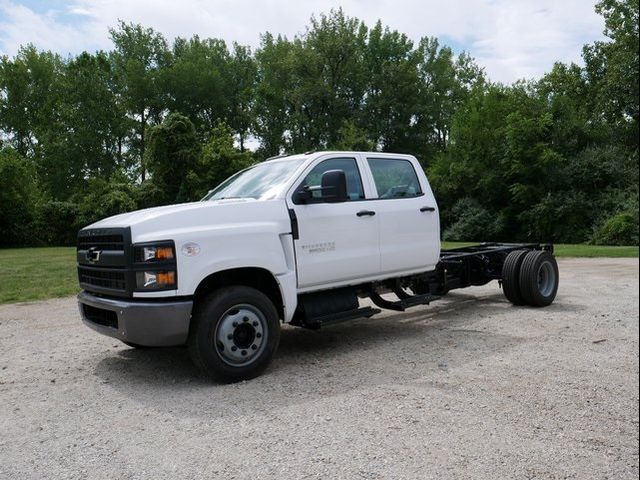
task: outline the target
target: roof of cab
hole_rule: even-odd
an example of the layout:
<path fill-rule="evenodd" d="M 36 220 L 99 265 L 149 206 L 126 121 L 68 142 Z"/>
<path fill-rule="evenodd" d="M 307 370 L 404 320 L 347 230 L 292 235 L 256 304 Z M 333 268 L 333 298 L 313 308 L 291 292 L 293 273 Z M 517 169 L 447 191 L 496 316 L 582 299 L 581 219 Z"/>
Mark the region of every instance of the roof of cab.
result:
<path fill-rule="evenodd" d="M 344 155 L 360 154 L 381 156 L 386 157 L 411 157 L 411 155 L 398 153 L 388 152 L 360 151 L 355 151 L 326 150 L 322 151 L 311 151 L 300 154 L 282 155 L 271 157 L 265 160 L 266 162 L 277 161 L 299 160 L 308 159 L 312 157 L 314 158 L 318 156 L 327 154 Z"/>

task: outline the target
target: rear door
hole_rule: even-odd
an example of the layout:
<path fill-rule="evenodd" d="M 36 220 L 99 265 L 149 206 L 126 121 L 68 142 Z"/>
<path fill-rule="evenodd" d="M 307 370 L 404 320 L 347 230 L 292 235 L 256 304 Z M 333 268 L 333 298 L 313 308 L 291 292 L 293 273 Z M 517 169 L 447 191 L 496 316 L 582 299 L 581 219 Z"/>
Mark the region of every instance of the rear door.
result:
<path fill-rule="evenodd" d="M 377 275 L 380 270 L 380 257 L 378 239 L 378 216 L 367 213 L 372 211 L 365 198 L 365 187 L 361 173 L 363 160 L 354 155 L 322 157 L 311 165 L 303 175 L 303 179 L 290 191 L 287 200 L 297 222 L 298 238 L 294 240 L 298 278 L 298 288 L 303 289 L 334 284 Z M 303 204 L 295 204 L 292 199 L 293 193 L 304 186 L 319 186 L 323 172 L 336 169 L 345 171 L 349 200 L 341 203 L 324 203 L 319 198 Z"/>
<path fill-rule="evenodd" d="M 371 209 L 377 212 L 380 231 L 379 237 L 382 275 L 413 271 L 426 271 L 434 269 L 439 259 L 440 247 L 440 233 L 438 209 L 434 196 L 418 161 L 411 156 L 394 158 L 372 154 L 367 154 L 366 159 L 376 191 L 376 199 L 368 202 Z"/>

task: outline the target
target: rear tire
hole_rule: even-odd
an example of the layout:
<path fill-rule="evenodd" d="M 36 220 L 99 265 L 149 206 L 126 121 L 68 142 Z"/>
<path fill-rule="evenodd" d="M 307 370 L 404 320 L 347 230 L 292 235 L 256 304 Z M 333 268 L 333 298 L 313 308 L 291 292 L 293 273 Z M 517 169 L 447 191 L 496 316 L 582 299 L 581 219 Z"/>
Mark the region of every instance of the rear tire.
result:
<path fill-rule="evenodd" d="M 556 260 L 551 253 L 545 251 L 536 250 L 528 252 L 523 261 L 519 275 L 521 295 L 526 304 L 537 307 L 541 307 L 550 305 L 556 297 L 559 281 L 559 272 Z"/>
<path fill-rule="evenodd" d="M 194 312 L 188 338 L 188 348 L 192 360 L 205 375 L 215 380 L 225 382 L 233 382 L 253 378 L 261 374 L 269 364 L 278 346 L 280 337 L 280 321 L 275 307 L 269 298 L 257 289 L 241 286 L 224 287 L 214 292 L 200 301 Z"/>
<path fill-rule="evenodd" d="M 514 305 L 523 305 L 526 303 L 521 293 L 520 282 L 520 272 L 522 263 L 528 252 L 527 250 L 516 250 L 508 254 L 503 265 L 502 272 L 502 282 L 503 292 L 506 298 Z"/>

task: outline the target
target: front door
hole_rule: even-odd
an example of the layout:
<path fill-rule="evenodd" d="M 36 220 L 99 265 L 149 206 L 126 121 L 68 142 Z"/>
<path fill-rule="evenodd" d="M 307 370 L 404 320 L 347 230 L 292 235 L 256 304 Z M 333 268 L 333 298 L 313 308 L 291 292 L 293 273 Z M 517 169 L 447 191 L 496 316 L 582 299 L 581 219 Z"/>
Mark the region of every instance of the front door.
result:
<path fill-rule="evenodd" d="M 378 217 L 371 215 L 365 197 L 361 174 L 355 158 L 341 157 L 321 160 L 313 167 L 294 191 L 306 186 L 319 186 L 323 172 L 330 170 L 344 170 L 347 180 L 348 201 L 339 203 L 324 203 L 318 196 L 303 204 L 296 204 L 291 201 L 289 206 L 295 213 L 298 225 L 299 238 L 294 241 L 298 276 L 298 287 L 302 289 L 344 282 L 376 275 L 380 272 L 380 259 L 378 239 Z"/>

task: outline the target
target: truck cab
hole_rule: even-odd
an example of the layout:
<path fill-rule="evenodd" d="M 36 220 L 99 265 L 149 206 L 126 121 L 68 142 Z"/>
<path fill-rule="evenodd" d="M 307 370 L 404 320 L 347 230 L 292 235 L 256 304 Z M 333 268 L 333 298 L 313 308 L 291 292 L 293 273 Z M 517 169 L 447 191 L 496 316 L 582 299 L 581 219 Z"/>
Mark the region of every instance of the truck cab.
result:
<path fill-rule="evenodd" d="M 209 192 L 201 201 L 136 211 L 104 219 L 81 230 L 78 235 L 77 260 L 80 286 L 79 305 L 84 323 L 96 331 L 119 339 L 132 347 L 188 345 L 192 360 L 210 377 L 232 381 L 257 376 L 268 364 L 278 345 L 281 322 L 311 328 L 349 319 L 370 316 L 380 311 L 359 305 L 359 298 L 366 295 L 383 308 L 395 308 L 378 294 L 385 289 L 397 294 L 401 305 L 428 303 L 443 291 L 438 271 L 441 260 L 438 206 L 426 176 L 415 156 L 374 152 L 330 151 L 287 156 L 262 162 L 239 172 Z"/>

